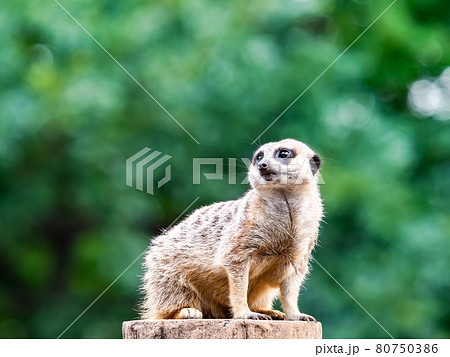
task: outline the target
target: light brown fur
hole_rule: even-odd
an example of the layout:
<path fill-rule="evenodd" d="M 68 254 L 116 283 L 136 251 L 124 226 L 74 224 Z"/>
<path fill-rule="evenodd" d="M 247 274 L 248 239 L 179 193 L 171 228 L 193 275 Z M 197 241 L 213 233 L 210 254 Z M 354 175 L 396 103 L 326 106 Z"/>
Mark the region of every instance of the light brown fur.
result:
<path fill-rule="evenodd" d="M 147 253 L 144 265 L 146 271 L 143 281 L 144 298 L 142 317 L 150 319 L 189 318 L 231 318 L 313 320 L 311 316 L 300 313 L 297 303 L 301 284 L 308 271 L 308 264 L 311 252 L 317 240 L 319 225 L 323 213 L 317 180 L 317 171 L 320 164 L 320 157 L 304 144 L 291 138 L 278 142 L 265 144 L 257 150 L 249 170 L 249 180 L 252 188 L 238 200 L 217 203 L 198 209 L 176 226 L 168 230 L 154 240 Z M 272 303 L 279 295 L 284 313 L 272 310 Z M 287 152 L 291 157 L 283 158 Z"/>

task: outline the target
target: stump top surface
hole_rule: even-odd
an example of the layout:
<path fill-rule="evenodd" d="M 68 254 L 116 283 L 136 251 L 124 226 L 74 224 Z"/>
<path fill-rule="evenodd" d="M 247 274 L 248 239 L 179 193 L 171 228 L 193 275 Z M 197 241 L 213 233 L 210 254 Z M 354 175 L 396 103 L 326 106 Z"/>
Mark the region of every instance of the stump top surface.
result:
<path fill-rule="evenodd" d="M 314 339 L 318 339 L 322 338 L 322 327 L 320 322 L 284 321 L 266 321 L 234 319 L 192 319 L 190 320 L 141 320 L 124 322 L 122 330 L 124 339 Z"/>

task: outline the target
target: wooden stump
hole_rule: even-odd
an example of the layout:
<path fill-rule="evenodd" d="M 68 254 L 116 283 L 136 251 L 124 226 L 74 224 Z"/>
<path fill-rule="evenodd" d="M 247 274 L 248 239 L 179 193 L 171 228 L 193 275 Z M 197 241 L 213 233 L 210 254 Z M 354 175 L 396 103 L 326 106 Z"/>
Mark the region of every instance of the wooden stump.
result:
<path fill-rule="evenodd" d="M 150 320 L 128 321 L 123 323 L 123 338 L 128 339 L 322 339 L 322 328 L 321 323 L 306 322 L 298 321 L 268 321 L 233 319 L 193 319 L 189 320 Z"/>

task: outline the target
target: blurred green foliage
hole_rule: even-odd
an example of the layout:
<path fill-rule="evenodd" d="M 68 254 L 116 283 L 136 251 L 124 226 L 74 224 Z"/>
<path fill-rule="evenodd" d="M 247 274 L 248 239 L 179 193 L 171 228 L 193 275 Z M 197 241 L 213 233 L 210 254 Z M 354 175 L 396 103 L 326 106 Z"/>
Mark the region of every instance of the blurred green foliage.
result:
<path fill-rule="evenodd" d="M 192 157 L 251 157 L 255 139 L 390 3 L 390 1 L 346 0 L 277 1 L 273 0 L 228 1 L 194 0 L 165 1 L 69 0 L 59 1 L 200 142 L 199 146 L 104 52 L 53 0 L 17 1 L 0 4 L 0 238 L 0 337 L 56 338 L 147 246 L 150 238 L 172 222 L 198 195 L 199 199 L 191 209 L 215 201 L 237 198 L 247 189 L 245 185 L 229 185 L 227 180 L 192 185 Z M 322 174 L 327 184 L 321 186 L 326 213 L 315 257 L 393 336 L 400 338 L 450 338 L 450 224 L 449 203 L 450 147 L 449 121 L 415 117 L 407 105 L 408 86 L 420 79 L 439 75 L 450 63 L 450 14 L 447 0 L 399 0 L 261 138 L 258 143 L 290 137 L 306 142 L 324 157 Z M 324 338 L 386 338 L 387 334 L 314 262 L 301 299 L 301 308 L 324 324 Z M 138 289 L 141 270 L 139 259 L 62 337 L 121 337 L 121 321 L 137 318 Z M 146 146 L 172 156 L 172 180 L 152 196 L 125 185 L 125 159 Z M 245 177 L 245 167 L 242 163 L 239 176 Z"/>

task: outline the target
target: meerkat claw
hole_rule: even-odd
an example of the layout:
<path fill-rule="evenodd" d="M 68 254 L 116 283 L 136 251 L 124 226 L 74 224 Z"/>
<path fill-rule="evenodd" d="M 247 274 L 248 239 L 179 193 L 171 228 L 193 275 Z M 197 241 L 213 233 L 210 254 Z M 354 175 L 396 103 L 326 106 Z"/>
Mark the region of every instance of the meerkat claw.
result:
<path fill-rule="evenodd" d="M 317 320 L 312 316 L 305 314 L 301 314 L 299 318 L 299 320 L 303 321 L 312 322 L 317 322 Z"/>
<path fill-rule="evenodd" d="M 266 315 L 270 317 L 274 320 L 285 320 L 285 315 L 283 312 L 276 310 L 257 310 L 259 314 L 260 313 Z"/>
<path fill-rule="evenodd" d="M 251 312 L 246 314 L 245 314 L 242 316 L 236 317 L 239 318 L 245 319 L 260 320 L 271 320 L 273 319 L 269 316 L 261 313 Z"/>
<path fill-rule="evenodd" d="M 300 314 L 292 316 L 287 318 L 287 320 L 296 321 L 314 322 L 318 322 L 317 321 L 313 316 L 307 314 L 301 313 Z"/>

